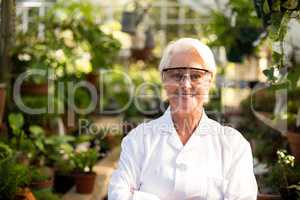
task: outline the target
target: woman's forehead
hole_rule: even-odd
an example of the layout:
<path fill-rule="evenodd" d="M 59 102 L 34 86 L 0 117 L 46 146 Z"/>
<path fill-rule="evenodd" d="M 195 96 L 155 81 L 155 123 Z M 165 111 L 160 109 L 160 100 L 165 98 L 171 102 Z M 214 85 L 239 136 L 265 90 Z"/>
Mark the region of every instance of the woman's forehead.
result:
<path fill-rule="evenodd" d="M 189 49 L 189 50 L 178 52 L 172 54 L 169 64 L 169 67 L 167 68 L 185 67 L 187 68 L 191 67 L 198 68 L 203 68 L 200 66 L 205 66 L 205 63 L 203 59 L 195 49 Z"/>
<path fill-rule="evenodd" d="M 178 68 L 169 68 L 172 70 L 168 70 L 166 71 L 170 73 L 183 72 L 191 72 L 200 73 L 207 72 L 203 70 L 203 71 L 198 69 L 198 68 L 182 67 Z"/>

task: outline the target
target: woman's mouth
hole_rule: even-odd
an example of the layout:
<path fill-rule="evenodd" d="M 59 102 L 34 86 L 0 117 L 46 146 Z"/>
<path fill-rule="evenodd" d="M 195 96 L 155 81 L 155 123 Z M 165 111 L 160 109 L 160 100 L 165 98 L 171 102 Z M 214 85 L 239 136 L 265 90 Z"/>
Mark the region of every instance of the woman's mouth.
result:
<path fill-rule="evenodd" d="M 177 93 L 178 96 L 195 96 L 197 94 L 193 93 Z"/>

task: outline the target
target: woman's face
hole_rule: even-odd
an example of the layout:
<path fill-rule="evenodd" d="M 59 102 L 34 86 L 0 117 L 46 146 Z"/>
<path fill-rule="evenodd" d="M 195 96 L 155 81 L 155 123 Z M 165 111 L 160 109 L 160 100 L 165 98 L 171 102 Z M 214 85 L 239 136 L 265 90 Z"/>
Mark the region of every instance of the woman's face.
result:
<path fill-rule="evenodd" d="M 200 111 L 204 103 L 208 97 L 209 91 L 211 85 L 212 79 L 212 73 L 202 69 L 205 64 L 201 57 L 195 50 L 189 50 L 187 51 L 173 54 L 171 60 L 167 69 L 163 71 L 163 85 L 166 91 L 172 110 L 173 111 L 181 113 L 189 113 L 197 109 Z"/>

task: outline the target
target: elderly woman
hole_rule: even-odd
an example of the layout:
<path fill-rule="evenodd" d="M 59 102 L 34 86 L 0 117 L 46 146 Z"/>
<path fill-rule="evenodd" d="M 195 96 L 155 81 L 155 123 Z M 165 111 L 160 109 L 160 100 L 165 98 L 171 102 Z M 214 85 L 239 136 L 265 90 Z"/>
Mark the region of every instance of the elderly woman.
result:
<path fill-rule="evenodd" d="M 170 106 L 160 118 L 142 124 L 130 132 L 122 141 L 122 149 L 118 168 L 113 174 L 110 181 L 108 199 L 113 200 L 223 200 L 255 200 L 257 196 L 257 186 L 253 170 L 253 160 L 250 145 L 237 130 L 222 125 L 207 117 L 203 108 L 204 104 L 207 100 L 209 91 L 216 69 L 213 54 L 209 48 L 198 40 L 189 38 L 183 38 L 169 44 L 164 53 L 159 67 L 164 88 L 166 91 Z"/>

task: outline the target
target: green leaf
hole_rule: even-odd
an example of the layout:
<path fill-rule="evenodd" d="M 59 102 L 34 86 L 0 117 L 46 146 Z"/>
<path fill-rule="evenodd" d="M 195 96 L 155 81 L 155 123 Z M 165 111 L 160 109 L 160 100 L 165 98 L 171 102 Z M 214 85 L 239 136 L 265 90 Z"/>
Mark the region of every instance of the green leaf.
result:
<path fill-rule="evenodd" d="M 270 87 L 268 88 L 271 90 L 276 90 L 274 91 L 279 90 L 286 89 L 290 86 L 289 82 L 285 82 L 283 83 L 274 84 Z"/>
<path fill-rule="evenodd" d="M 0 142 L 0 165 L 1 163 L 1 162 L 11 157 L 12 155 L 12 151 L 9 146 L 5 144 Z"/>
<path fill-rule="evenodd" d="M 296 66 L 294 66 L 288 73 L 287 78 L 290 82 L 292 90 L 293 88 L 294 90 L 297 86 L 297 84 L 300 78 L 300 66 L 298 65 Z"/>
<path fill-rule="evenodd" d="M 41 129 L 41 127 L 36 125 L 33 125 L 29 127 L 29 130 L 33 137 L 35 137 L 35 138 L 40 136 L 43 135 L 44 135 L 44 131 L 42 127 Z"/>
<path fill-rule="evenodd" d="M 43 143 L 41 140 L 37 140 L 36 139 L 35 144 L 40 151 L 44 152 L 45 150 Z"/>
<path fill-rule="evenodd" d="M 275 0 L 272 4 L 272 11 L 278 11 L 279 13 L 281 5 L 281 1 L 279 0 Z"/>
<path fill-rule="evenodd" d="M 24 118 L 22 114 L 20 113 L 10 113 L 8 117 L 9 125 L 13 130 L 18 130 L 22 128 L 24 124 Z"/>
<path fill-rule="evenodd" d="M 263 4 L 263 11 L 265 14 L 269 14 L 270 12 L 270 8 L 268 2 L 268 0 L 265 0 Z"/>
<path fill-rule="evenodd" d="M 298 0 L 288 0 L 282 4 L 282 8 L 283 7 L 290 10 L 296 9 L 298 5 Z"/>
<path fill-rule="evenodd" d="M 263 74 L 266 76 L 269 81 L 275 81 L 277 79 L 274 75 L 274 68 L 270 68 L 270 69 L 263 70 Z"/>

